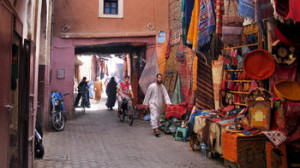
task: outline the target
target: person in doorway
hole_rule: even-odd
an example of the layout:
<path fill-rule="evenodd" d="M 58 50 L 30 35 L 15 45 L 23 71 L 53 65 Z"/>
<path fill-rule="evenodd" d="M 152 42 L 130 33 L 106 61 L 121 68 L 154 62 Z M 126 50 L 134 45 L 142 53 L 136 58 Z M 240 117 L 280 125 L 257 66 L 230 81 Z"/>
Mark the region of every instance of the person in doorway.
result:
<path fill-rule="evenodd" d="M 83 107 L 83 105 L 87 107 L 91 107 L 90 106 L 88 103 L 89 89 L 88 84 L 86 80 L 88 78 L 84 77 L 83 77 L 81 82 L 79 83 L 78 88 L 78 94 L 76 98 L 74 106 L 76 106 L 74 107 L 78 106 L 79 101 L 82 96 L 82 100 L 81 104 Z"/>
<path fill-rule="evenodd" d="M 147 106 L 146 107 L 148 110 L 150 107 L 150 111 L 151 125 L 155 135 L 155 136 L 159 137 L 160 133 L 158 128 L 160 127 L 160 119 L 162 108 L 164 107 L 164 103 L 167 104 L 167 108 L 171 103 L 170 98 L 165 87 L 162 83 L 162 73 L 161 75 L 160 73 L 156 75 L 156 82 L 151 84 L 148 88 L 146 94 L 143 104 Z"/>
<path fill-rule="evenodd" d="M 111 77 L 111 78 L 108 84 L 107 83 L 106 92 L 107 96 L 108 96 L 106 104 L 107 108 L 109 108 L 111 111 L 114 106 L 116 101 L 116 100 L 117 82 L 116 84 L 114 77 Z"/>
<path fill-rule="evenodd" d="M 95 100 L 98 104 L 100 102 L 102 91 L 102 82 L 100 78 L 101 77 L 97 77 L 95 82 L 94 83 L 94 88 L 95 96 Z"/>
<path fill-rule="evenodd" d="M 120 116 L 121 108 L 122 101 L 124 98 L 128 100 L 127 109 L 129 110 L 127 111 L 130 116 L 131 114 L 132 116 L 133 112 L 132 102 L 129 96 L 131 96 L 132 99 L 134 99 L 134 94 L 133 96 L 132 88 L 129 82 L 130 78 L 129 76 L 125 76 L 124 78 L 124 82 L 120 82 L 117 89 L 118 97 L 118 117 Z"/>

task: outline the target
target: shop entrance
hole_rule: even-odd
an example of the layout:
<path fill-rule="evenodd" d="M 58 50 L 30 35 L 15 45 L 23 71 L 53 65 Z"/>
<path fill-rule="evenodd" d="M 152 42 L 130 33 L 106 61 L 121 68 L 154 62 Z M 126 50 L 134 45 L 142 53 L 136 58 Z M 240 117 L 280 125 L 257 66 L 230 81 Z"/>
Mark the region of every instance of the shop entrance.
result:
<path fill-rule="evenodd" d="M 78 86 L 81 81 L 83 77 L 86 77 L 88 82 L 89 88 L 89 105 L 99 103 L 99 98 L 101 102 L 106 101 L 107 96 L 106 91 L 107 85 L 113 76 L 117 84 L 122 81 L 124 76 L 127 75 L 132 76 L 132 69 L 134 66 L 132 61 L 135 61 L 140 58 L 145 58 L 145 45 L 133 45 L 130 43 L 115 43 L 111 44 L 90 46 L 81 46 L 75 48 L 75 56 L 74 89 L 74 95 L 75 105 L 80 106 L 80 102 L 77 104 L 76 98 L 78 94 Z M 138 75 L 135 74 L 135 81 L 137 81 Z M 99 93 L 97 89 L 101 88 L 101 93 Z M 99 86 L 99 82 L 101 83 L 101 87 Z"/>

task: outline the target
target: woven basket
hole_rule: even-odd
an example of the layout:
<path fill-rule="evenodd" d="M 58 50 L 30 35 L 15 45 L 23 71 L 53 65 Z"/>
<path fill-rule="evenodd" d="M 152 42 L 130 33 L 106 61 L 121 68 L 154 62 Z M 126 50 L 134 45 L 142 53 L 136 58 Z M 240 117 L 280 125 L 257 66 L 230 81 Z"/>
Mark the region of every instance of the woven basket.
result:
<path fill-rule="evenodd" d="M 300 87 L 298 83 L 292 80 L 284 79 L 286 80 L 281 80 L 275 83 L 274 87 L 274 91 L 276 95 L 280 98 L 285 98 L 289 100 L 296 101 L 300 101 Z"/>

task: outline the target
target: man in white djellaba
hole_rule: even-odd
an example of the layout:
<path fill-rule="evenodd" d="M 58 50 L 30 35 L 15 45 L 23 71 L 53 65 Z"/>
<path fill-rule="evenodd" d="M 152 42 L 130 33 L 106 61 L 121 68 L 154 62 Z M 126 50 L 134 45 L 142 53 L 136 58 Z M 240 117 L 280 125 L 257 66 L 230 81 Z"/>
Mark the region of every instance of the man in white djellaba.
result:
<path fill-rule="evenodd" d="M 148 88 L 146 94 L 143 104 L 147 106 L 146 107 L 148 110 L 150 107 L 150 116 L 151 120 L 150 122 L 155 135 L 156 136 L 158 137 L 160 134 L 159 129 L 158 129 L 160 125 L 160 118 L 162 109 L 164 106 L 164 102 L 167 106 L 168 107 L 171 103 L 170 98 L 165 87 L 162 83 L 162 73 L 161 75 L 160 73 L 156 75 L 156 82 L 151 84 Z"/>

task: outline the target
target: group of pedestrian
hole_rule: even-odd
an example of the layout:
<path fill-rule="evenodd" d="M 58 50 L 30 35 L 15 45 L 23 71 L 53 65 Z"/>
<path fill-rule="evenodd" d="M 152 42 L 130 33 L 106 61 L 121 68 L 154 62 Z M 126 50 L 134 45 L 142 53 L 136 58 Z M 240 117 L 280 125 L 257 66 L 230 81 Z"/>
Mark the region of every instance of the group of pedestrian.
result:
<path fill-rule="evenodd" d="M 159 137 L 160 133 L 159 129 L 160 125 L 160 121 L 161 111 L 166 103 L 167 108 L 171 103 L 170 98 L 164 85 L 162 84 L 163 76 L 162 74 L 156 74 L 156 82 L 151 84 L 147 90 L 143 103 L 147 109 L 150 109 L 151 126 L 153 130 L 155 136 Z M 107 100 L 106 105 L 108 109 L 112 110 L 114 106 L 117 98 L 118 102 L 118 111 L 117 116 L 120 117 L 121 104 L 124 99 L 126 99 L 128 103 L 127 104 L 128 114 L 133 114 L 133 110 L 132 103 L 131 99 L 134 99 L 134 97 L 130 83 L 130 77 L 125 75 L 124 82 L 117 83 L 114 77 L 111 78 L 106 87 L 106 93 L 108 97 Z M 78 84 L 78 94 L 75 101 L 75 106 L 77 106 L 81 97 L 83 97 L 83 102 L 87 103 L 86 106 L 88 107 L 90 106 L 89 99 L 89 86 L 86 80 L 86 77 L 83 77 L 82 81 Z M 102 88 L 102 82 L 98 76 L 97 79 L 94 83 L 95 101 L 99 102 L 101 98 Z"/>

